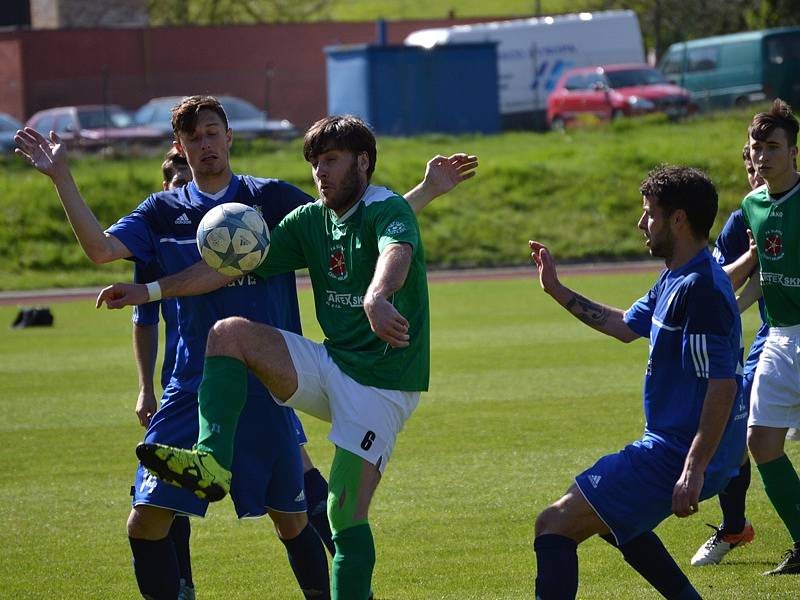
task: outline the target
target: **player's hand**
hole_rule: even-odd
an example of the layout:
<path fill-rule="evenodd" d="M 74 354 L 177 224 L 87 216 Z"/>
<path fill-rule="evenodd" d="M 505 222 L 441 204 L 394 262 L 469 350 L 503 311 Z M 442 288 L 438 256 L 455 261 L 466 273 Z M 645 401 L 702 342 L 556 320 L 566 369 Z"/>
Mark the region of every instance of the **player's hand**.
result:
<path fill-rule="evenodd" d="M 37 130 L 27 127 L 17 132 L 14 139 L 17 146 L 15 153 L 24 159 L 40 172 L 53 178 L 67 168 L 66 153 L 66 148 L 57 134 L 51 130 L 48 138 L 43 137 Z"/>
<path fill-rule="evenodd" d="M 437 155 L 427 162 L 423 185 L 430 190 L 432 196 L 437 197 L 447 193 L 462 182 L 471 178 L 475 175 L 478 164 L 477 156 L 469 155 L 462 153 L 458 153 L 447 157 Z"/>
<path fill-rule="evenodd" d="M 529 240 L 529 246 L 531 250 L 531 258 L 536 265 L 538 270 L 540 283 L 544 291 L 551 294 L 560 284 L 557 273 L 555 262 L 548 250 L 543 244 L 533 240 Z"/>
<path fill-rule="evenodd" d="M 149 295 L 146 286 L 141 284 L 121 283 L 116 283 L 101 290 L 96 300 L 96 308 L 100 308 L 105 303 L 109 309 L 119 309 L 126 306 L 146 304 L 149 300 Z"/>
<path fill-rule="evenodd" d="M 677 516 L 682 518 L 690 516 L 697 513 L 699 509 L 699 498 L 704 482 L 704 475 L 701 471 L 699 474 L 684 469 L 680 477 L 673 488 L 672 503 L 672 512 Z"/>
<path fill-rule="evenodd" d="M 364 301 L 364 308 L 373 331 L 379 338 L 394 348 L 401 348 L 409 346 L 409 337 L 408 333 L 409 323 L 385 297 L 374 295 Z"/>
<path fill-rule="evenodd" d="M 141 426 L 148 427 L 151 419 L 157 409 L 157 400 L 152 390 L 140 390 L 138 395 L 135 412 Z"/>

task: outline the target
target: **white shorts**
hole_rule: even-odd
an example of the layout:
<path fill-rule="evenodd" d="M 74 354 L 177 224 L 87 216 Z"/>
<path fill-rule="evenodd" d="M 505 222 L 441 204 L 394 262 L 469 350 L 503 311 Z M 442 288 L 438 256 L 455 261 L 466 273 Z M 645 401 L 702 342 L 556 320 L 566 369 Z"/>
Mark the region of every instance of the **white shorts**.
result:
<path fill-rule="evenodd" d="M 748 425 L 778 428 L 789 427 L 800 427 L 800 325 L 790 327 L 771 327 L 756 368 L 751 395 L 751 409 Z"/>
<path fill-rule="evenodd" d="M 363 458 L 383 472 L 396 442 L 397 435 L 419 402 L 420 393 L 385 389 L 362 385 L 340 370 L 330 357 L 324 345 L 287 331 L 279 330 L 286 342 L 298 379 L 298 389 L 284 404 L 333 424 L 327 438 L 334 444 Z"/>

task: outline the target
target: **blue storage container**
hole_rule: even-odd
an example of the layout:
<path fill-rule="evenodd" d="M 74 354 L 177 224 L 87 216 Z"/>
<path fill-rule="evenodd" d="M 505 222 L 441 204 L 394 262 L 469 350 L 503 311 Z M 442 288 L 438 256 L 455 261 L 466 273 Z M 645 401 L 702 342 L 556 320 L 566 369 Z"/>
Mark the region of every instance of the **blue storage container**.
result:
<path fill-rule="evenodd" d="M 401 136 L 435 132 L 446 133 L 496 133 L 500 126 L 496 48 L 496 43 L 477 43 L 435 47 L 431 49 L 409 46 L 378 46 L 368 45 L 326 48 L 327 64 L 328 114 L 353 114 L 362 118 L 372 126 L 377 134 Z"/>

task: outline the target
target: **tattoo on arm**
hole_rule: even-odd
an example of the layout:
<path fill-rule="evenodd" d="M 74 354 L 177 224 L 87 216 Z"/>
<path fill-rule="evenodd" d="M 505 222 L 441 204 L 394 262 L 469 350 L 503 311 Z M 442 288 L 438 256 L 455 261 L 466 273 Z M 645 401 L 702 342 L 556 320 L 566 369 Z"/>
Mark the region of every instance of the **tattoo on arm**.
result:
<path fill-rule="evenodd" d="M 605 307 L 590 300 L 578 294 L 573 294 L 572 298 L 566 303 L 565 308 L 586 324 L 596 328 L 602 327 L 607 321 L 609 317 L 609 310 Z M 572 310 L 577 305 L 577 312 Z"/>

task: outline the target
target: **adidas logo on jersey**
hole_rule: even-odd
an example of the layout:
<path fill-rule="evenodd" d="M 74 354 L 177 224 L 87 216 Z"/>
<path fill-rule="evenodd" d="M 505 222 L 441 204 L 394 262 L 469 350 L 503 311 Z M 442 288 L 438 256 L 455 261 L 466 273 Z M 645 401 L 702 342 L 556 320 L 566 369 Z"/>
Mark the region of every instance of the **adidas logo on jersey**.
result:
<path fill-rule="evenodd" d="M 186 214 L 187 213 L 182 213 L 175 221 L 174 223 L 180 225 L 192 225 L 191 221 Z"/>
<path fill-rule="evenodd" d="M 590 484 L 594 487 L 592 488 L 597 488 L 601 479 L 601 476 L 597 475 L 589 475 L 588 477 Z"/>

